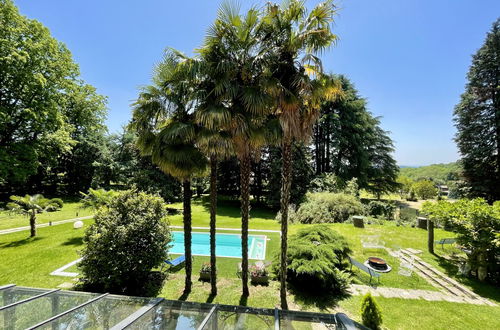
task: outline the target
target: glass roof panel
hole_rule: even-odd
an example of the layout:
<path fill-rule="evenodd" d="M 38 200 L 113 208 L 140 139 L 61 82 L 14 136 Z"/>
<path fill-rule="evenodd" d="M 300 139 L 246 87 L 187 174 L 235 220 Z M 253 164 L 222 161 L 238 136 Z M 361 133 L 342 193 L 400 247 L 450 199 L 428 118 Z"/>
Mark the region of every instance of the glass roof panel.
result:
<path fill-rule="evenodd" d="M 10 288 L 6 289 L 0 291 L 0 307 L 2 307 L 30 298 L 51 290 L 46 289 L 38 289 L 14 286 Z"/>
<path fill-rule="evenodd" d="M 174 301 L 167 301 L 165 300 L 131 324 L 130 329 L 197 329 L 208 314 L 213 305 L 209 304 Z"/>
<path fill-rule="evenodd" d="M 73 311 L 47 324 L 39 329 L 63 330 L 64 329 L 108 329 L 123 320 L 143 306 L 151 302 L 152 298 L 141 298 L 122 296 L 108 295 L 87 305 Z"/>
<path fill-rule="evenodd" d="M 80 292 L 62 291 L 58 291 L 48 295 L 0 311 L 0 325 L 8 329 L 23 329 L 28 328 L 46 320 L 69 309 L 79 305 L 99 295 L 97 294 L 86 293 Z"/>

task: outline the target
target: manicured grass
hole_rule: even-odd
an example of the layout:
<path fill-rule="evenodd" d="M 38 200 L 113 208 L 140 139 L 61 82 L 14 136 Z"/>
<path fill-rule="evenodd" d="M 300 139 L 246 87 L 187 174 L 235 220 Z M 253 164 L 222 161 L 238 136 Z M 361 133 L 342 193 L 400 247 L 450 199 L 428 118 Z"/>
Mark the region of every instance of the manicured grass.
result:
<path fill-rule="evenodd" d="M 94 212 L 90 209 L 81 209 L 81 203 L 76 199 L 64 199 L 64 205 L 61 210 L 53 212 L 45 212 L 37 215 L 37 223 L 47 223 L 51 221 L 54 221 L 70 219 L 77 217 L 88 216 Z M 29 226 L 29 220 L 27 216 L 16 214 L 15 214 L 6 210 L 0 212 L 0 230 L 19 227 Z"/>
<path fill-rule="evenodd" d="M 70 223 L 49 227 L 39 228 L 37 237 L 29 238 L 29 231 L 24 231 L 0 236 L 0 284 L 12 283 L 25 286 L 53 288 L 64 282 L 71 282 L 70 278 L 51 276 L 50 273 L 60 267 L 78 258 L 77 250 L 82 246 L 82 238 L 84 229 L 73 229 L 72 224 Z M 84 221 L 85 227 L 93 221 L 90 219 Z"/>

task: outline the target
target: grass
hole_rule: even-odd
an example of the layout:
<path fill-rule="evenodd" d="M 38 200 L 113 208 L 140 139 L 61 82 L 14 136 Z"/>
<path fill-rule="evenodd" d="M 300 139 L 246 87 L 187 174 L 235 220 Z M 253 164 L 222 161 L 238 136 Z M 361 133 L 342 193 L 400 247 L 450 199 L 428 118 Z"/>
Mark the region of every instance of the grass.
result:
<path fill-rule="evenodd" d="M 78 251 L 82 246 L 83 229 L 72 229 L 72 223 L 55 226 L 40 228 L 38 237 L 31 239 L 27 237 L 29 232 L 25 231 L 0 236 L 0 285 L 11 283 L 27 286 L 53 288 L 65 282 L 71 282 L 70 278 L 51 276 L 50 272 L 78 258 Z M 422 300 L 413 300 L 391 299 L 376 297 L 383 311 L 385 326 L 391 329 L 409 329 L 413 328 L 440 329 L 500 328 L 499 320 L 493 316 L 500 312 L 500 307 L 479 306 L 444 302 L 430 302 Z M 456 269 L 443 257 L 451 252 L 448 247 L 444 253 L 437 247 L 435 256 L 425 252 L 427 232 L 421 229 L 406 227 L 398 227 L 389 222 L 382 225 L 369 225 L 364 229 L 355 228 L 352 224 L 331 224 L 333 228 L 347 238 L 353 250 L 353 256 L 360 261 L 371 255 L 382 255 L 395 267 L 394 271 L 381 277 L 381 286 L 406 288 L 433 289 L 428 283 L 416 276 L 408 278 L 397 275 L 397 261 L 379 251 L 362 251 L 360 241 L 362 235 L 380 235 L 388 247 L 410 247 L 422 250 L 421 257 L 444 272 L 454 277 Z M 219 294 L 215 297 L 210 297 L 210 284 L 198 280 L 198 272 L 203 262 L 208 261 L 208 257 L 195 256 L 194 261 L 193 274 L 194 288 L 188 297 L 182 296 L 184 275 L 182 270 L 171 274 L 160 295 L 169 299 L 186 299 L 192 301 L 242 305 L 273 308 L 279 305 L 279 285 L 277 281 L 271 281 L 269 286 L 250 286 L 250 296 L 246 299 L 241 297 L 241 281 L 236 275 L 238 259 L 226 258 L 218 258 L 218 280 Z M 340 301 L 337 297 L 322 297 L 302 295 L 290 289 L 289 298 L 291 308 L 311 311 L 334 312 L 343 312 L 359 321 L 360 297 L 354 296 Z M 273 211 L 253 207 L 250 228 L 279 230 L 279 225 L 274 219 Z M 228 201 L 219 205 L 218 227 L 238 228 L 240 224 L 238 208 Z M 463 283 L 482 295 L 499 302 L 498 288 L 472 280 L 460 279 Z M 207 205 L 202 201 L 195 201 L 193 205 L 193 226 L 207 227 L 209 219 Z M 266 259 L 272 261 L 272 254 L 279 249 L 279 233 L 265 233 L 270 239 L 267 244 Z M 435 233 L 436 239 L 453 236 L 448 232 L 437 228 Z M 170 216 L 171 225 L 182 225 L 182 220 L 180 215 Z M 359 283 L 368 283 L 366 275 L 356 274 L 355 281 Z M 308 225 L 292 225 L 289 230 L 291 235 Z M 90 219 L 84 221 L 86 227 L 93 222 Z M 77 271 L 76 266 L 66 271 Z"/>
<path fill-rule="evenodd" d="M 51 221 L 65 220 L 77 217 L 88 216 L 94 212 L 90 209 L 81 209 L 81 204 L 77 199 L 71 198 L 63 199 L 65 205 L 59 211 L 51 212 L 45 212 L 37 215 L 37 223 L 47 223 Z M 14 214 L 6 210 L 0 212 L 0 230 L 20 227 L 29 226 L 29 219 L 26 215 Z"/>

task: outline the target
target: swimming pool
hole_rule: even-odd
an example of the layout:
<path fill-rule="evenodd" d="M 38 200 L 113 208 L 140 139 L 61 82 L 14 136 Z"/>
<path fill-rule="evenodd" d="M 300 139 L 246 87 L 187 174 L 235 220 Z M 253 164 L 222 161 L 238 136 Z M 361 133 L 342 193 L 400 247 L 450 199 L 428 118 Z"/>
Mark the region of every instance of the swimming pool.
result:
<path fill-rule="evenodd" d="M 241 238 L 241 234 L 226 234 L 218 233 L 216 236 L 216 255 L 220 257 L 242 258 Z M 266 244 L 267 237 L 264 235 L 248 235 L 248 253 L 249 259 L 265 260 Z M 203 232 L 192 232 L 192 254 L 200 256 L 210 256 L 210 234 Z M 172 232 L 173 240 L 173 245 L 169 252 L 172 254 L 184 254 L 184 233 L 176 231 Z"/>

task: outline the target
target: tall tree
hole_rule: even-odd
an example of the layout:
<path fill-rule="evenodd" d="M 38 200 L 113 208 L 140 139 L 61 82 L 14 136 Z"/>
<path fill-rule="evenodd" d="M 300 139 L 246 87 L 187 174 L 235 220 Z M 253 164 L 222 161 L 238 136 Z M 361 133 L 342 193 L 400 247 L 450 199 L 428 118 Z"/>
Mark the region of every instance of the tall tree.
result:
<path fill-rule="evenodd" d="M 500 200 L 500 141 L 500 19 L 496 19 L 483 45 L 472 58 L 472 64 L 467 75 L 468 81 L 465 92 L 461 96 L 461 102 L 455 107 L 454 119 L 457 132 L 455 140 L 462 156 L 463 174 L 470 188 L 471 195 L 485 198 L 490 201 Z"/>
<path fill-rule="evenodd" d="M 292 145 L 295 140 L 302 141 L 309 138 L 312 127 L 318 116 L 318 103 L 320 96 L 326 96 L 333 89 L 323 89 L 317 80 L 311 80 L 308 73 L 321 73 L 321 61 L 316 55 L 334 43 L 336 38 L 331 29 L 335 8 L 331 1 L 322 2 L 308 12 L 304 2 L 297 0 L 285 1 L 281 6 L 268 2 L 261 32 L 262 42 L 272 55 L 269 65 L 274 84 L 272 91 L 277 100 L 276 109 L 276 114 L 279 119 L 283 133 L 281 144 L 282 150 L 282 176 L 280 209 L 281 215 L 281 258 L 280 277 L 281 287 L 280 291 L 281 307 L 287 309 L 286 292 L 288 212 L 292 175 Z"/>
<path fill-rule="evenodd" d="M 217 82 L 212 92 L 219 97 L 223 98 L 222 106 L 208 108 L 204 110 L 218 113 L 219 126 L 230 134 L 233 148 L 239 161 L 240 173 L 241 208 L 242 228 L 242 290 L 243 296 L 249 296 L 248 281 L 248 229 L 250 198 L 250 182 L 252 159 L 258 152 L 265 141 L 266 132 L 263 127 L 267 118 L 268 106 L 269 99 L 263 90 L 264 64 L 263 56 L 266 52 L 261 46 L 257 37 L 260 26 L 258 11 L 252 8 L 242 15 L 238 6 L 229 2 L 225 2 L 221 5 L 216 19 L 210 28 L 201 52 L 202 56 L 211 67 L 211 73 Z"/>
<path fill-rule="evenodd" d="M 163 171 L 177 178 L 183 184 L 183 215 L 186 267 L 185 292 L 189 293 L 192 287 L 192 283 L 191 220 L 191 178 L 196 174 L 205 170 L 207 163 L 205 156 L 195 143 L 199 129 L 194 121 L 193 108 L 193 87 L 188 65 L 185 57 L 176 51 L 167 51 L 162 62 L 156 66 L 152 85 L 144 88 L 134 106 L 131 126 L 138 134 L 138 145 L 144 155 L 150 155 L 152 161 Z"/>
<path fill-rule="evenodd" d="M 213 93 L 214 90 L 220 82 L 217 74 L 213 74 L 211 63 L 218 58 L 210 58 L 215 53 L 208 51 L 204 51 L 204 58 L 196 63 L 197 70 L 196 75 L 197 106 L 195 116 L 197 123 L 202 126 L 198 139 L 199 144 L 201 149 L 209 159 L 210 169 L 210 267 L 211 296 L 217 295 L 216 236 L 217 198 L 217 172 L 219 161 L 226 159 L 232 154 L 232 146 L 231 139 L 226 122 L 220 118 L 221 111 L 225 113 L 224 102 L 227 96 L 223 93 Z"/>
<path fill-rule="evenodd" d="M 359 188 L 367 189 L 377 194 L 393 190 L 397 185 L 395 181 L 398 172 L 398 168 L 392 155 L 393 149 L 393 143 L 387 132 L 380 128 L 380 119 L 373 116 L 367 109 L 366 100 L 360 96 L 351 81 L 342 75 L 332 75 L 331 79 L 337 80 L 342 87 L 342 97 L 331 101 L 323 102 L 321 106 L 320 117 L 314 128 L 313 139 L 314 159 L 316 174 L 332 173 L 345 182 L 357 177 Z"/>
<path fill-rule="evenodd" d="M 16 186 L 24 186 L 28 177 L 37 173 L 41 163 L 47 163 L 52 167 L 60 154 L 67 154 L 75 144 L 72 133 L 79 129 L 68 117 L 75 117 L 79 109 L 74 108 L 75 104 L 82 105 L 92 94 L 97 96 L 97 103 L 89 107 L 98 119 L 104 111 L 104 99 L 96 95 L 92 88 L 78 80 L 79 70 L 66 46 L 51 37 L 49 30 L 37 21 L 21 16 L 11 0 L 0 0 L 0 191 L 9 189 Z"/>

